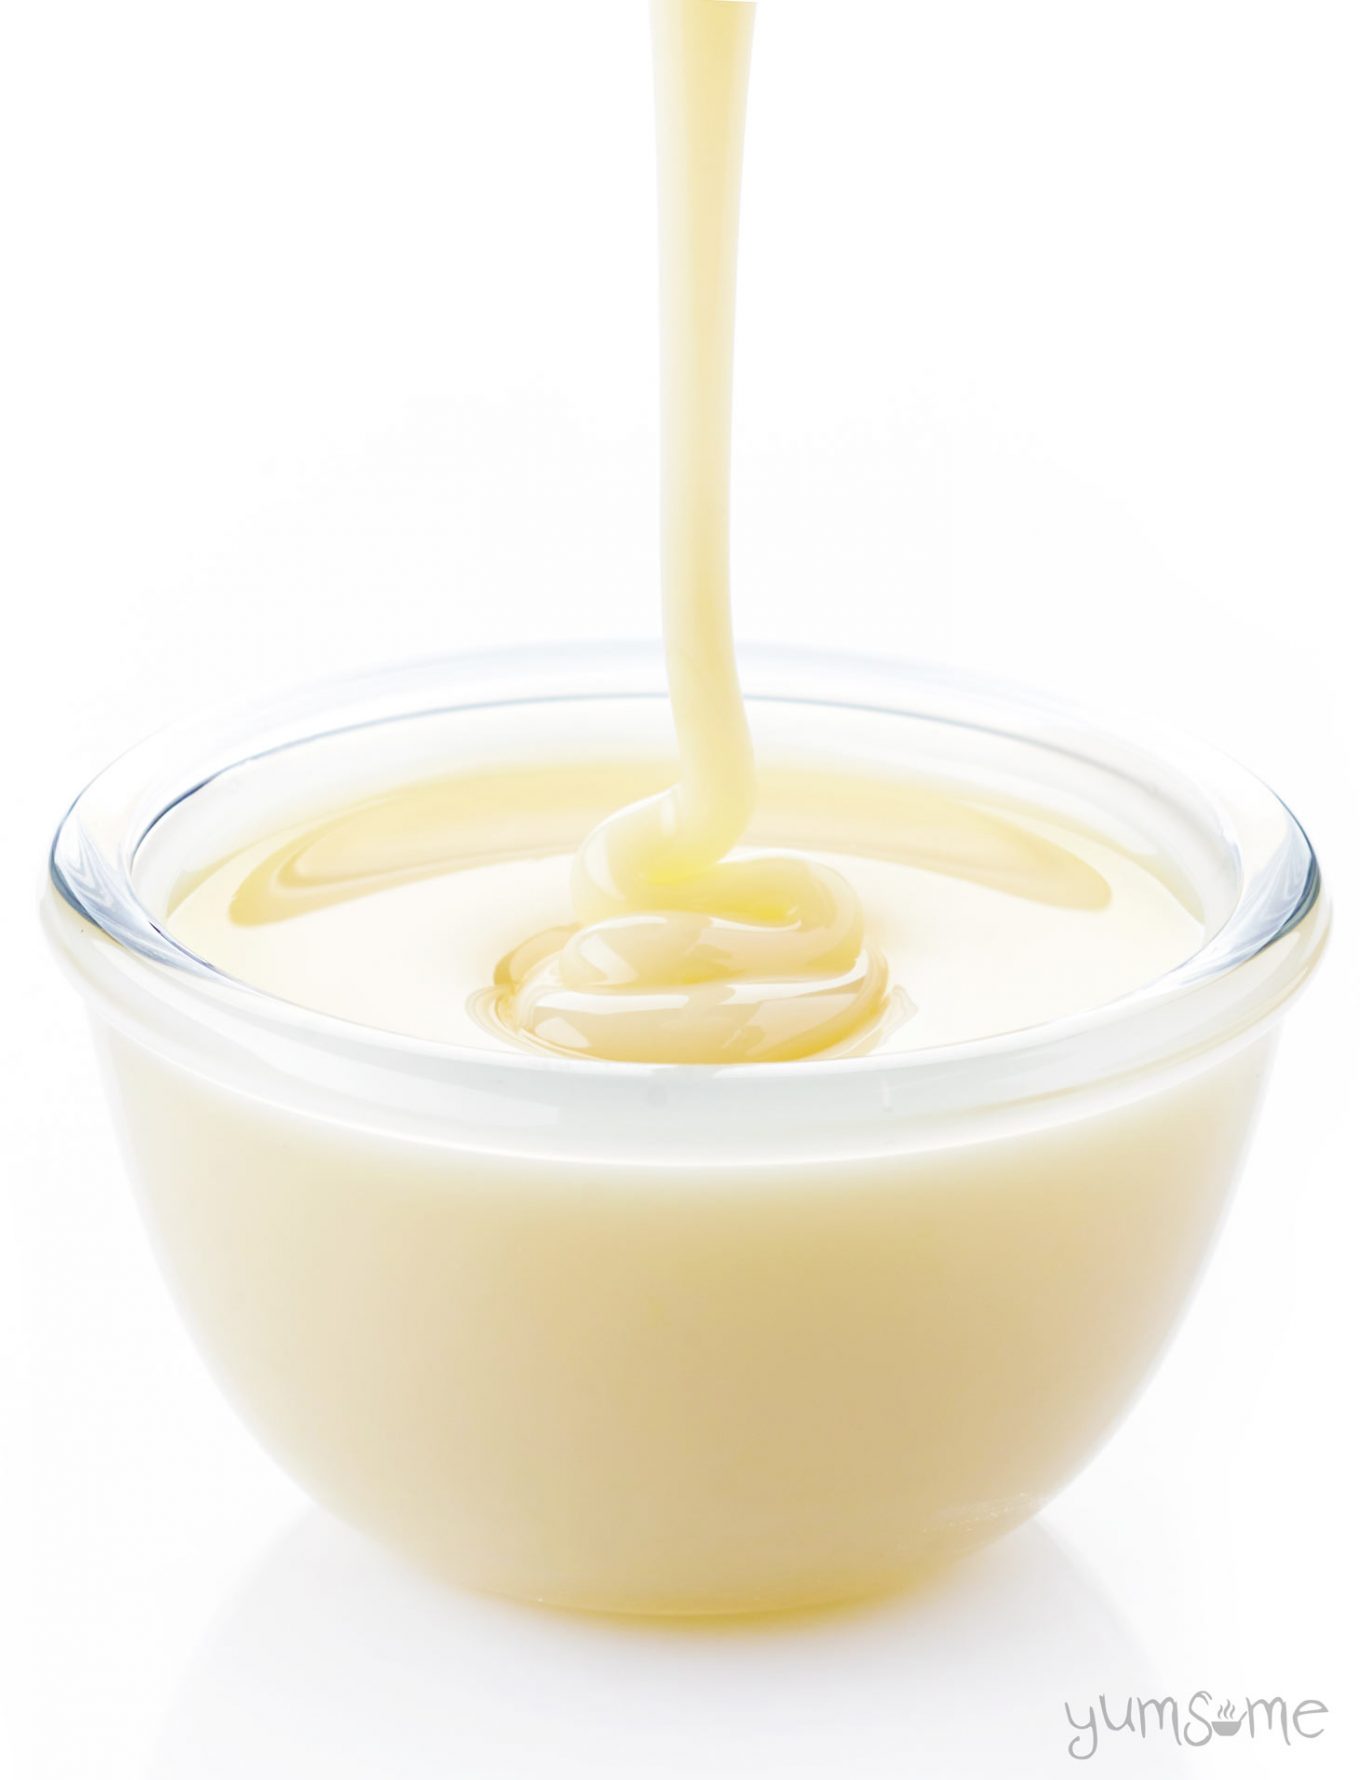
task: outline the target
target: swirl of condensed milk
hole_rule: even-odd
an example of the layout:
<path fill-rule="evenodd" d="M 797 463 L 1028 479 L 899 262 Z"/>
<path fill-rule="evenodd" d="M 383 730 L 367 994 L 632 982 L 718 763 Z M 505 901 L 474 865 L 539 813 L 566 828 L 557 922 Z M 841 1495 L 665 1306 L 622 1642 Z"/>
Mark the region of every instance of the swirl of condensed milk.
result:
<path fill-rule="evenodd" d="M 804 1057 L 845 1043 L 873 1025 L 884 1011 L 888 976 L 882 955 L 865 941 L 859 902 L 845 879 L 825 865 L 794 854 L 764 853 L 729 858 L 680 879 L 640 878 L 619 867 L 643 832 L 665 825 L 679 798 L 674 791 L 614 816 L 594 832 L 576 858 L 573 900 L 587 919 L 575 930 L 543 936 L 506 960 L 506 1011 L 515 1029 L 554 1050 L 621 1061 L 688 1063 L 780 1061 Z"/>
<path fill-rule="evenodd" d="M 662 576 L 668 679 L 680 757 L 678 786 L 608 818 L 586 838 L 574 865 L 573 900 L 579 927 L 541 936 L 510 954 L 497 977 L 502 1020 L 525 1038 L 566 1053 L 637 1062 L 777 1061 L 843 1045 L 874 1024 L 886 1004 L 886 965 L 865 939 L 858 898 L 842 876 L 820 863 L 782 852 L 732 857 L 756 805 L 753 754 L 734 658 L 729 589 L 730 440 L 737 239 L 744 116 L 755 6 L 715 0 L 653 0 L 660 212 L 662 380 Z"/>

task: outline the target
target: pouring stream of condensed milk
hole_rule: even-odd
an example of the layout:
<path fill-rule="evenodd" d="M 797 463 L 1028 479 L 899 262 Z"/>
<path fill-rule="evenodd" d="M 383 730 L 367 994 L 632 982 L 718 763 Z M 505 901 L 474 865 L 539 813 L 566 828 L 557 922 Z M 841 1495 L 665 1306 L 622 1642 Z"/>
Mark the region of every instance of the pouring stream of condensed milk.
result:
<path fill-rule="evenodd" d="M 680 770 L 655 751 L 649 727 L 603 753 L 585 715 L 540 753 L 491 724 L 486 743 L 426 762 L 436 773 L 316 810 L 313 770 L 281 756 L 268 769 L 269 795 L 229 853 L 181 866 L 165 915 L 176 938 L 226 975 L 309 1009 L 433 1042 L 636 1063 L 751 1064 L 944 1046 L 1042 1024 L 1118 999 L 1190 955 L 1203 938 L 1201 914 L 1137 829 L 1095 833 L 1077 808 L 1033 807 L 996 786 L 939 781 L 790 754 L 773 719 L 757 805 L 754 757 L 734 661 L 728 583 L 730 422 L 740 161 L 754 6 L 745 0 L 653 0 L 660 152 L 662 393 L 662 571 L 668 675 Z M 357 754 L 357 778 L 374 776 Z"/>
<path fill-rule="evenodd" d="M 743 136 L 755 6 L 746 0 L 652 0 L 659 166 L 661 329 L 661 505 L 663 605 L 668 681 L 679 754 L 678 784 L 607 819 L 586 838 L 575 861 L 571 891 L 579 927 L 547 933 L 519 948 L 502 966 L 501 1017 L 522 1037 L 560 1052 L 621 1061 L 709 1063 L 788 1060 L 843 1046 L 883 1017 L 887 996 L 887 965 L 866 938 L 859 900 L 846 880 L 827 866 L 791 853 L 735 854 L 756 807 L 754 758 L 734 657 L 729 584 L 730 447 L 737 246 Z"/>

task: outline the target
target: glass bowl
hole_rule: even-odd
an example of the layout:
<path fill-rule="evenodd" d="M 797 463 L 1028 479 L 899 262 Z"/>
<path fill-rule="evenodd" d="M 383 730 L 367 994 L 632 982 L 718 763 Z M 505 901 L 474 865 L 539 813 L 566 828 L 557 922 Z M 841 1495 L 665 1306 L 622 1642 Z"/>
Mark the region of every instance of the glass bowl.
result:
<path fill-rule="evenodd" d="M 1313 849 L 1286 806 L 1240 766 L 1178 738 L 1105 731 L 1074 710 L 981 680 L 902 663 L 756 651 L 742 665 L 760 756 L 851 771 L 904 770 L 1050 808 L 1155 858 L 1203 919 L 1204 943 L 1162 978 L 1095 1010 L 1024 1030 L 934 1049 L 785 1064 L 716 1067 L 626 1065 L 409 1039 L 307 1010 L 230 979 L 170 937 L 162 921 L 175 885 L 271 827 L 459 766 L 665 750 L 669 724 L 659 655 L 610 644 L 472 656 L 359 675 L 183 726 L 132 749 L 82 792 L 56 833 L 43 914 L 57 951 L 85 995 L 131 1174 L 166 1276 L 202 1352 L 247 1423 L 314 1496 L 359 1526 L 467 1585 L 555 1604 L 625 1612 L 716 1613 L 802 1606 L 876 1591 L 1000 1534 L 1039 1508 L 1096 1450 L 1148 1375 L 1193 1287 L 1246 1145 L 1283 1011 L 1320 956 L 1329 919 Z"/>

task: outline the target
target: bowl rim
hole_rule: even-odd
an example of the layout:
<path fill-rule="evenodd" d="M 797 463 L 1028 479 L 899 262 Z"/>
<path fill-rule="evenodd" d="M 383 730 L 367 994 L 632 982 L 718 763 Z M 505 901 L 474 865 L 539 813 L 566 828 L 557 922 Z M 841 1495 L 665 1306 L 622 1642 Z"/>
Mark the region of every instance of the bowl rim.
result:
<path fill-rule="evenodd" d="M 907 1120 L 922 1130 L 966 1109 L 1034 1104 L 1217 1054 L 1279 1013 L 1304 982 L 1324 947 L 1330 916 L 1317 857 L 1294 813 L 1260 780 L 1221 752 L 1136 720 L 1112 726 L 1068 702 L 949 666 L 768 646 L 742 652 L 747 698 L 858 710 L 965 727 L 1057 750 L 1183 801 L 1185 815 L 1237 865 L 1237 900 L 1192 957 L 1146 986 L 1091 1010 L 1030 1028 L 947 1046 L 779 1063 L 711 1065 L 622 1063 L 409 1038 L 301 1007 L 226 975 L 173 939 L 139 898 L 133 878 L 139 847 L 167 812 L 231 769 L 299 744 L 382 723 L 513 704 L 665 696 L 664 661 L 656 646 L 610 641 L 505 648 L 417 661 L 313 681 L 166 728 L 120 755 L 79 793 L 58 826 L 50 850 L 45 922 L 64 959 L 107 1017 L 162 1047 L 203 1058 L 203 1045 L 234 1048 L 254 1051 L 256 1064 L 321 1092 L 338 1117 L 387 1113 L 454 1131 L 468 1125 L 468 1094 L 519 1105 L 552 1103 L 559 1129 L 616 1116 L 640 1131 L 660 1117 L 768 1118 L 775 1099 L 797 1127 Z M 291 1101 L 295 1089 L 239 1068 L 259 1092 Z"/>

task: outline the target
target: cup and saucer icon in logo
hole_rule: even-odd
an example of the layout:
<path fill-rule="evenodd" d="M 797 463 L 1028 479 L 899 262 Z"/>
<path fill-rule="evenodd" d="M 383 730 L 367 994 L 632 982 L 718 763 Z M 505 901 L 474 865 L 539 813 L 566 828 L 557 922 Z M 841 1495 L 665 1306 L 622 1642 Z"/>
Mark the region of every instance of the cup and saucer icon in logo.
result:
<path fill-rule="evenodd" d="M 1225 1737 L 1235 1736 L 1241 1729 L 1244 1721 L 1231 1701 L 1225 1701 L 1219 1705 L 1218 1712 L 1212 1722 L 1212 1730 L 1217 1735 Z"/>

